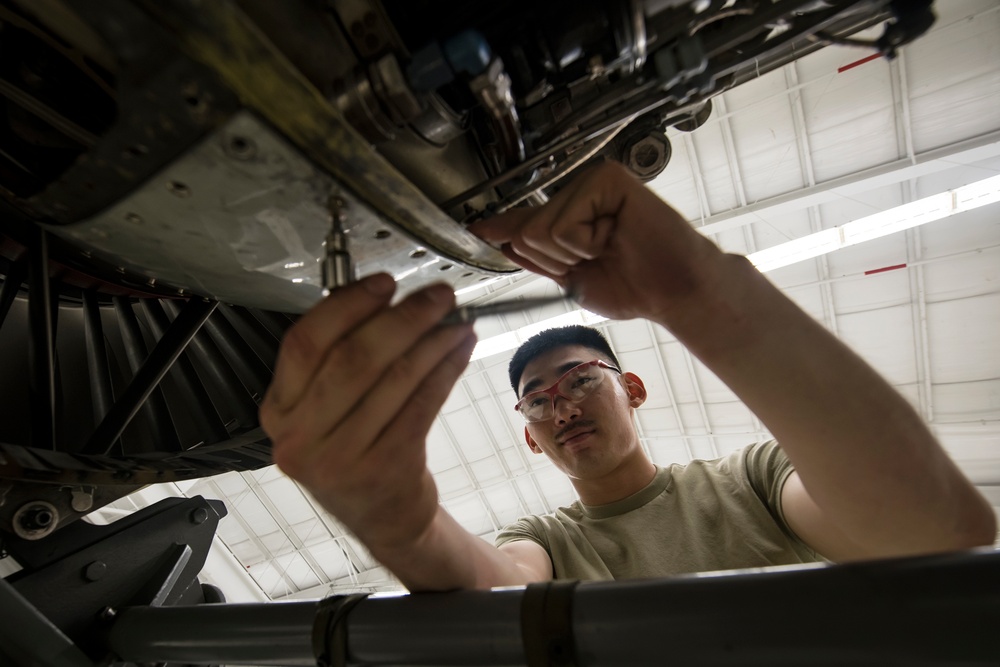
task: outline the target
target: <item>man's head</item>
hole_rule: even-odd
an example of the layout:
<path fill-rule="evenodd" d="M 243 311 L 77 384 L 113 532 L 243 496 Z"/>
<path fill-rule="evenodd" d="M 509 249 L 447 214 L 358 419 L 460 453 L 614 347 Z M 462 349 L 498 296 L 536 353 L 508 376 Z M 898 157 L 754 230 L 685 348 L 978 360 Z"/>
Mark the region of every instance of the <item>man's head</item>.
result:
<path fill-rule="evenodd" d="M 526 366 L 534 359 L 556 348 L 577 345 L 593 350 L 597 357 L 620 369 L 621 365 L 604 336 L 597 330 L 581 325 L 574 325 L 542 331 L 531 338 L 518 348 L 508 366 L 509 377 L 513 390 L 518 397 L 522 396 L 518 386 Z"/>
<path fill-rule="evenodd" d="M 642 381 L 634 374 L 620 371 L 619 362 L 605 338 L 595 330 L 580 325 L 545 331 L 531 338 L 519 348 L 509 366 L 509 375 L 516 394 L 532 405 L 544 406 L 541 416 L 531 415 L 526 411 L 525 439 L 532 452 L 545 454 L 575 482 L 599 479 L 626 464 L 644 459 L 632 419 L 632 411 L 644 402 L 646 394 Z M 580 377 L 576 376 L 580 368 L 585 369 Z"/>

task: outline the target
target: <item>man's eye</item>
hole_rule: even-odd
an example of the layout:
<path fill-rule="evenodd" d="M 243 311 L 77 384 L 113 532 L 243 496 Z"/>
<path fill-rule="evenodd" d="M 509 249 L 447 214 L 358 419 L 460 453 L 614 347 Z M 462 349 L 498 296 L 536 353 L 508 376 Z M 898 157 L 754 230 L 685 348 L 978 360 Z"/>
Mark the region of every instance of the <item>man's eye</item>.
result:
<path fill-rule="evenodd" d="M 528 406 L 533 408 L 544 404 L 547 400 L 547 396 L 538 396 L 528 401 Z"/>
<path fill-rule="evenodd" d="M 573 380 L 572 387 L 575 389 L 583 386 L 592 381 L 594 377 L 588 376 L 580 376 Z"/>

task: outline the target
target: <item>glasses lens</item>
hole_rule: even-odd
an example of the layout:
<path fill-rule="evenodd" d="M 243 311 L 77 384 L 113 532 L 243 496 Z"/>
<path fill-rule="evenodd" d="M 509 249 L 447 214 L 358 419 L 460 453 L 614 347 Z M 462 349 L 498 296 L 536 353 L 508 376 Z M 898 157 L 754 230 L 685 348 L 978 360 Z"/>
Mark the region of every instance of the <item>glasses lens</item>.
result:
<path fill-rule="evenodd" d="M 538 394 L 526 396 L 518 406 L 524 418 L 530 422 L 544 421 L 551 415 L 552 399 L 548 394 L 540 392 Z"/>
<path fill-rule="evenodd" d="M 601 382 L 604 376 L 599 366 L 586 364 L 572 370 L 562 378 L 558 385 L 558 392 L 573 402 L 578 402 L 595 389 Z"/>

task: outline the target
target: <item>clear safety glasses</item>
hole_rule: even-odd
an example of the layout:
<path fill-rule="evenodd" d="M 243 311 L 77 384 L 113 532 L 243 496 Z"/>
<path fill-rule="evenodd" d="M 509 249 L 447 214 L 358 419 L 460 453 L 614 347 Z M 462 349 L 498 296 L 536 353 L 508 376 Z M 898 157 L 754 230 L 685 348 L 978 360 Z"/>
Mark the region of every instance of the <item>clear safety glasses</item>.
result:
<path fill-rule="evenodd" d="M 595 390 L 602 382 L 605 376 L 602 369 L 612 370 L 620 374 L 620 370 L 600 360 L 594 360 L 575 366 L 564 374 L 557 382 L 547 389 L 534 391 L 521 398 L 515 406 L 515 410 L 520 412 L 525 421 L 530 423 L 545 421 L 553 417 L 555 396 L 561 396 L 573 403 L 578 403 Z"/>

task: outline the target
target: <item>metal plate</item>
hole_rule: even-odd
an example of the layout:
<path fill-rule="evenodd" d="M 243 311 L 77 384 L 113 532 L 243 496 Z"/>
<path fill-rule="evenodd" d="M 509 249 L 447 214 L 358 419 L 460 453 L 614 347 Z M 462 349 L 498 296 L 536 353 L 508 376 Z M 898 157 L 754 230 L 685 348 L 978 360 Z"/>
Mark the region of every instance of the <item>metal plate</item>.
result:
<path fill-rule="evenodd" d="M 129 196 L 94 217 L 74 225 L 49 227 L 53 233 L 116 265 L 189 292 L 240 305 L 286 312 L 303 312 L 321 298 L 320 267 L 329 220 L 325 203 L 335 188 L 348 203 L 345 228 L 358 277 L 385 270 L 400 282 L 400 294 L 445 278 L 457 289 L 498 275 L 443 256 L 382 219 L 374 210 L 303 157 L 297 150 L 250 112 L 244 110 L 182 157 L 167 166 Z"/>

